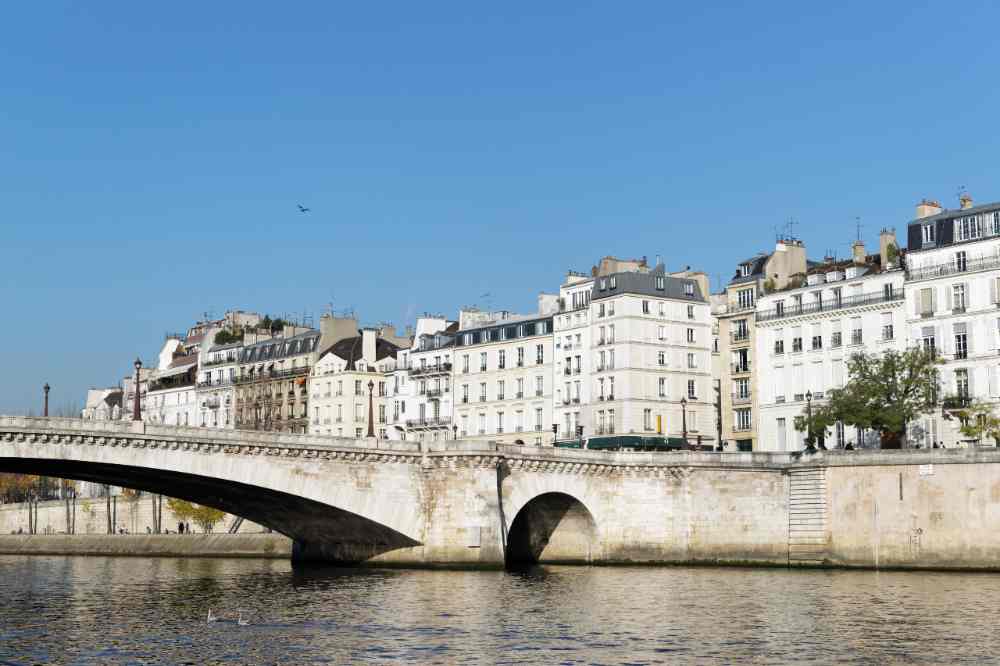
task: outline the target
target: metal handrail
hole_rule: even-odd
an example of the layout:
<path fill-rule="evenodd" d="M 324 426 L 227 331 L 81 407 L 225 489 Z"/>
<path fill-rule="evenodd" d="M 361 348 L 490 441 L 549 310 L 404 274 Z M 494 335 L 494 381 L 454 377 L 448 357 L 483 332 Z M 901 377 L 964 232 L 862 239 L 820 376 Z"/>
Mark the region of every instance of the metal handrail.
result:
<path fill-rule="evenodd" d="M 833 311 L 857 306 L 899 301 L 904 299 L 903 290 L 893 291 L 888 297 L 885 293 L 867 294 L 846 297 L 828 302 L 814 303 L 796 307 L 784 307 L 779 311 L 777 307 L 767 311 L 757 312 L 757 321 L 767 321 L 821 312 Z"/>

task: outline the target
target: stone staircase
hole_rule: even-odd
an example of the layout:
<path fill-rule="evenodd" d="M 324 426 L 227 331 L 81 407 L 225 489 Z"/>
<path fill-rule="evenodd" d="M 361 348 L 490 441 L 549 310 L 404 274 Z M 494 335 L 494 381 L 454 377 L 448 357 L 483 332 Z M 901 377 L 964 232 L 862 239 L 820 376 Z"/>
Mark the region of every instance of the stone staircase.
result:
<path fill-rule="evenodd" d="M 824 468 L 809 470 L 796 470 L 790 472 L 788 553 L 789 565 L 822 565 L 826 557 L 827 548 L 826 501 L 826 473 Z"/>

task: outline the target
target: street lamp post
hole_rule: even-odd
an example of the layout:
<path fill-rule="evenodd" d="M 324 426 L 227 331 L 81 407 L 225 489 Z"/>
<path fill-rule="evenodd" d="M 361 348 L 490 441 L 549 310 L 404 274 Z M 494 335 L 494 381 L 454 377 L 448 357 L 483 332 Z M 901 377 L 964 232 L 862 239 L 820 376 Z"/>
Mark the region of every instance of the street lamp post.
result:
<path fill-rule="evenodd" d="M 559 428 L 558 424 L 554 423 L 553 425 L 552 423 L 553 441 L 553 445 L 554 447 L 558 439 L 558 428 Z"/>
<path fill-rule="evenodd" d="M 134 421 L 141 421 L 140 396 L 140 369 L 142 365 L 141 359 L 137 358 L 134 362 L 135 373 L 134 388 L 133 414 L 132 419 Z"/>
<path fill-rule="evenodd" d="M 812 423 L 811 402 L 813 395 L 811 390 L 806 392 L 807 410 L 807 427 L 806 450 L 812 452 L 814 449 L 812 431 Z"/>
<path fill-rule="evenodd" d="M 49 414 L 49 397 L 50 387 L 46 381 L 43 387 L 44 395 L 43 416 L 48 418 Z"/>
<path fill-rule="evenodd" d="M 457 424 L 453 424 L 452 428 L 453 432 L 453 440 L 457 440 L 457 434 L 458 428 Z"/>
<path fill-rule="evenodd" d="M 375 385 L 374 382 L 370 380 L 368 385 L 369 391 L 369 407 L 368 430 L 367 437 L 375 437 L 374 427 L 373 408 L 373 390 Z"/>
<path fill-rule="evenodd" d="M 686 420 L 686 415 L 687 399 L 682 396 L 680 403 L 682 407 L 682 436 L 684 443 L 684 447 L 689 450 L 690 446 L 688 440 L 688 434 Z"/>

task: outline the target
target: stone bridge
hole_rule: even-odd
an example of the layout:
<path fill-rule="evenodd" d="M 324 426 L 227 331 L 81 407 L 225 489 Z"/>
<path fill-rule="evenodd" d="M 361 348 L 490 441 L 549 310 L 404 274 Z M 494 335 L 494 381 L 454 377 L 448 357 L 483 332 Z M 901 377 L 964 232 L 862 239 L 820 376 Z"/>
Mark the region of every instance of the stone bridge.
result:
<path fill-rule="evenodd" d="M 295 559 L 394 565 L 497 567 L 517 562 L 625 563 L 682 562 L 797 564 L 904 565 L 915 557 L 930 565 L 994 568 L 1000 561 L 1000 452 L 837 452 L 797 459 L 785 454 L 682 452 L 643 453 L 607 452 L 459 441 L 428 443 L 349 439 L 40 417 L 0 417 L 0 471 L 37 474 L 131 487 L 212 506 L 272 528 L 295 540 Z M 934 532 L 947 531 L 964 544 L 959 548 L 932 548 Z M 951 509 L 937 507 L 943 492 L 957 494 Z M 990 531 L 976 544 L 969 528 Z M 927 523 L 915 550 L 912 536 Z"/>

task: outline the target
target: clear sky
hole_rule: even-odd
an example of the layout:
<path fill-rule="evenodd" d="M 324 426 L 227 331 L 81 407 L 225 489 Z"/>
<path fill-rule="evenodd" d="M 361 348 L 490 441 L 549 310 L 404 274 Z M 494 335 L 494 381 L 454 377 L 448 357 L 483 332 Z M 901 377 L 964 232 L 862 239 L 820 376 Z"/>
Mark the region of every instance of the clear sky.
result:
<path fill-rule="evenodd" d="M 961 185 L 979 202 L 1000 199 L 1000 13 L 995 2 L 867 2 L 832 3 L 570 2 L 483 3 L 11 2 L 0 9 L 0 337 L 0 414 L 40 409 L 41 383 L 50 382 L 54 406 L 82 401 L 87 386 L 115 385 L 137 355 L 153 359 L 166 331 L 183 330 L 204 312 L 240 308 L 279 314 L 354 306 L 363 322 L 409 322 L 421 311 L 454 314 L 463 303 L 529 311 L 539 291 L 555 291 L 567 269 L 586 270 L 602 255 L 664 257 L 670 270 L 690 265 L 718 277 L 730 275 L 740 259 L 773 246 L 775 229 L 794 217 L 812 258 L 832 248 L 845 257 L 859 215 L 870 247 L 882 226 L 895 226 L 902 237 L 916 201 L 927 195 L 954 208 Z"/>

